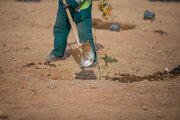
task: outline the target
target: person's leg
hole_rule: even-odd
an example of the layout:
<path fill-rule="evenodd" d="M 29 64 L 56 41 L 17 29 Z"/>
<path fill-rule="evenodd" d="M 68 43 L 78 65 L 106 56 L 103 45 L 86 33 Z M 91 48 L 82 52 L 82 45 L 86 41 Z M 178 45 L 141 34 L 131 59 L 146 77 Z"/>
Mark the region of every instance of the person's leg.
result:
<path fill-rule="evenodd" d="M 70 29 L 70 24 L 69 24 L 67 16 L 63 8 L 62 3 L 61 1 L 59 4 L 59 6 L 57 14 L 56 20 L 53 31 L 54 37 L 54 48 L 52 52 L 51 53 L 52 55 L 61 57 L 64 56 L 65 51 L 67 43 L 67 39 Z"/>
<path fill-rule="evenodd" d="M 95 55 L 94 60 L 95 63 L 97 59 L 97 56 L 94 42 L 92 30 L 92 19 L 90 15 L 89 17 L 88 17 L 82 21 L 76 22 L 77 27 L 80 41 L 82 43 L 87 41 L 88 39 L 90 43 Z"/>

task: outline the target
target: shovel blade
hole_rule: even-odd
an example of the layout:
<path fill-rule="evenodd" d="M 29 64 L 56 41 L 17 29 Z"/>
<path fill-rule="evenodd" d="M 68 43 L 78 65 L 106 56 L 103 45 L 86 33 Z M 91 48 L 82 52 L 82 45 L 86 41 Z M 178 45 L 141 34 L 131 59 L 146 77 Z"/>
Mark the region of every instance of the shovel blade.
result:
<path fill-rule="evenodd" d="M 93 63 L 94 59 L 94 53 L 89 42 L 90 41 L 85 41 L 87 42 L 82 43 L 82 45 L 78 48 L 72 50 L 71 52 L 73 57 L 76 62 L 77 63 L 82 67 L 87 67 L 91 65 Z"/>

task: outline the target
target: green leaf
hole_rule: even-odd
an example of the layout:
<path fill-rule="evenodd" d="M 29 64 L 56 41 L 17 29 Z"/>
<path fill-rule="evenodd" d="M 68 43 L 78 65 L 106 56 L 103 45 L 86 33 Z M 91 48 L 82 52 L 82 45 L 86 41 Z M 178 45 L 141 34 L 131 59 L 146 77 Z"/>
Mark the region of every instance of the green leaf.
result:
<path fill-rule="evenodd" d="M 107 54 L 104 54 L 104 57 L 100 57 L 100 59 L 104 60 L 106 68 L 107 66 L 108 68 L 108 63 L 112 63 L 117 62 L 119 61 L 115 58 L 110 57 L 109 58 Z"/>
<path fill-rule="evenodd" d="M 108 62 L 112 63 L 117 62 L 119 61 L 115 58 L 109 58 Z"/>

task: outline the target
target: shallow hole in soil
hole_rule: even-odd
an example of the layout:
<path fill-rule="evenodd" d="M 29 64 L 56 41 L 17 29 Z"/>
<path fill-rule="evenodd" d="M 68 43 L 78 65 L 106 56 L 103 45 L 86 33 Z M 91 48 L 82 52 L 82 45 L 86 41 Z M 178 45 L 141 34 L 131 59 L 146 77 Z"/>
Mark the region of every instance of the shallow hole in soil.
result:
<path fill-rule="evenodd" d="M 127 23 L 125 24 L 118 22 L 105 22 L 99 19 L 95 18 L 92 20 L 92 27 L 98 29 L 102 29 L 109 30 L 110 26 L 113 24 L 118 24 L 119 25 L 121 30 L 124 30 L 135 29 L 136 25 Z"/>
<path fill-rule="evenodd" d="M 177 77 L 180 76 L 180 74 L 170 74 L 166 72 L 157 72 L 151 75 L 143 76 L 138 76 L 129 74 L 125 74 L 117 73 L 116 72 L 115 77 L 110 77 L 109 79 L 113 81 L 118 81 L 124 83 L 134 82 L 138 82 L 146 80 L 151 81 L 158 81 L 172 79 Z"/>

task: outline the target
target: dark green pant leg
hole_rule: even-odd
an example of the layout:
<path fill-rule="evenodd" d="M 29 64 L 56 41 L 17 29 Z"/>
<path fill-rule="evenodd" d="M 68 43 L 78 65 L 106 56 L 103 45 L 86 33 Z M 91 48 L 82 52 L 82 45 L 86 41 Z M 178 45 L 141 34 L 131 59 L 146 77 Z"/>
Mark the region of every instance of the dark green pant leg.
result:
<path fill-rule="evenodd" d="M 97 59 L 97 58 L 95 46 L 93 37 L 92 28 L 92 20 L 90 15 L 89 17 L 88 17 L 85 19 L 81 21 L 77 22 L 76 23 L 78 31 L 79 37 L 81 43 L 86 42 L 88 39 L 90 43 L 95 55 L 94 60 L 95 62 Z"/>
<path fill-rule="evenodd" d="M 55 24 L 53 29 L 54 39 L 54 50 L 50 53 L 56 56 L 64 56 L 65 51 L 67 43 L 67 39 L 70 29 L 70 24 L 69 24 L 67 16 L 62 6 L 61 2 L 60 1 L 58 10 Z"/>

